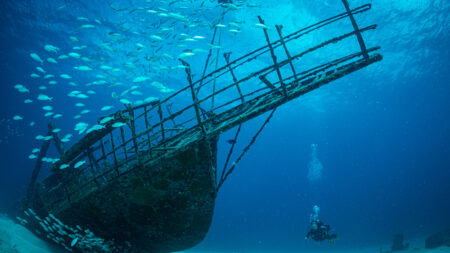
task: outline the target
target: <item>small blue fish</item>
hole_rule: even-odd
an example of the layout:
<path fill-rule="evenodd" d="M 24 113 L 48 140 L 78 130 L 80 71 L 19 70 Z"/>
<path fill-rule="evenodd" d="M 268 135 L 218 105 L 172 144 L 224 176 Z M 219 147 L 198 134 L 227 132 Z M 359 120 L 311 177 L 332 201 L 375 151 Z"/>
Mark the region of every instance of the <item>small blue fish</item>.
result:
<path fill-rule="evenodd" d="M 74 166 L 74 168 L 78 168 L 87 162 L 85 161 L 81 161 L 77 162 Z"/>

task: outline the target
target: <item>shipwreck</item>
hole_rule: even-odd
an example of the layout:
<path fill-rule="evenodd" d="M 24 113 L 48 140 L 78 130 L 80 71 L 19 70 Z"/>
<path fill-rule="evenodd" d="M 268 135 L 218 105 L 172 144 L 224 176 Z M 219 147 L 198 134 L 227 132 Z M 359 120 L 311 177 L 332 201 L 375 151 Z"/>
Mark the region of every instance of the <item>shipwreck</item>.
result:
<path fill-rule="evenodd" d="M 104 128 L 87 134 L 67 149 L 53 131 L 54 125 L 50 122 L 48 134 L 54 137 L 43 143 L 22 206 L 22 213 L 18 219 L 38 235 L 71 251 L 80 252 L 170 252 L 188 249 L 202 241 L 209 229 L 214 211 L 215 199 L 220 188 L 255 141 L 278 107 L 320 87 L 382 60 L 378 46 L 367 48 L 362 34 L 376 29 L 376 25 L 359 27 L 354 18 L 372 9 L 370 4 L 351 9 L 346 0 L 342 0 L 346 11 L 287 35 L 283 34 L 282 25 L 271 29 L 261 28 L 261 34 L 265 45 L 234 60 L 229 52 L 224 54 L 225 65 L 207 73 L 211 52 L 207 57 L 203 73 L 198 80 L 193 80 L 190 65 L 184 61 L 188 85 L 164 99 L 150 102 L 139 106 L 126 105 L 125 109 L 106 116 L 111 117 Z M 224 131 L 237 127 L 236 140 L 242 124 L 265 113 L 269 116 L 234 163 L 228 158 L 223 170 L 217 170 L 217 145 L 219 137 Z M 357 45 L 353 52 L 309 66 L 301 61 L 304 57 L 321 51 L 331 46 L 346 42 Z M 303 37 L 319 32 L 333 23 L 345 23 L 351 30 L 335 35 L 301 51 L 296 48 Z M 61 156 L 52 166 L 52 173 L 41 181 L 37 180 L 42 165 L 41 161 L 52 142 Z M 124 123 L 121 127 L 114 127 L 117 122 Z M 234 148 L 235 141 L 231 144 L 230 155 Z M 214 32 L 211 45 L 217 39 Z M 259 16 L 259 23 L 264 24 L 264 20 Z M 256 61 L 265 57 L 267 61 Z"/>

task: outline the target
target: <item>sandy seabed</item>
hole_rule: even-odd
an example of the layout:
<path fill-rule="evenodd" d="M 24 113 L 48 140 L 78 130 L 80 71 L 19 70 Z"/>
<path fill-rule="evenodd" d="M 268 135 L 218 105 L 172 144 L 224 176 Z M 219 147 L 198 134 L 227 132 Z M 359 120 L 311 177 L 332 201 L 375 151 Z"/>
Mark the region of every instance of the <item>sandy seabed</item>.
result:
<path fill-rule="evenodd" d="M 31 232 L 24 227 L 16 223 L 8 217 L 0 215 L 0 252 L 3 253 L 59 253 L 64 251 L 57 249 L 53 246 L 43 241 L 36 236 Z"/>
<path fill-rule="evenodd" d="M 0 215 L 0 253 L 60 253 L 65 252 L 43 241 L 37 237 L 31 232 L 24 227 L 16 223 L 8 217 Z M 423 248 L 423 240 L 419 240 L 412 242 L 409 250 L 401 251 L 397 251 L 400 253 L 450 253 L 450 247 L 440 248 L 431 250 Z M 328 252 L 337 253 L 380 253 L 380 248 L 388 249 L 390 245 L 381 245 L 377 247 L 361 249 L 344 250 L 310 251 L 296 251 L 303 253 L 324 253 Z M 281 253 L 276 251 L 271 252 L 267 251 L 262 252 L 258 251 L 203 251 L 189 250 L 178 253 Z M 293 250 L 288 253 L 295 253 Z M 384 251 L 382 252 L 386 253 L 389 251 Z"/>

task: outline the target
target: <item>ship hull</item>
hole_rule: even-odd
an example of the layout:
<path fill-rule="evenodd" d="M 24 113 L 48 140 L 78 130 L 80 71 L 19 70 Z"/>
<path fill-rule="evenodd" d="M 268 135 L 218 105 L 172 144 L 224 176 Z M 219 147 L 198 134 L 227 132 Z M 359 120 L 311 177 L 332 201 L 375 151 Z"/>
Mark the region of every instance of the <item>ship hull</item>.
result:
<path fill-rule="evenodd" d="M 217 139 L 201 142 L 173 156 L 161 159 L 156 163 L 136 169 L 131 172 L 121 176 L 87 195 L 70 202 L 70 206 L 66 208 L 55 208 L 53 211 L 51 206 L 47 206 L 45 211 L 53 214 L 66 224 L 90 229 L 97 236 L 108 240 L 112 240 L 123 248 L 127 248 L 132 252 L 170 252 L 188 249 L 198 244 L 205 236 L 210 226 L 214 210 L 216 182 Z M 45 206 L 47 194 L 39 194 L 39 201 L 34 201 L 35 205 L 41 202 L 41 206 L 34 206 L 38 210 Z"/>

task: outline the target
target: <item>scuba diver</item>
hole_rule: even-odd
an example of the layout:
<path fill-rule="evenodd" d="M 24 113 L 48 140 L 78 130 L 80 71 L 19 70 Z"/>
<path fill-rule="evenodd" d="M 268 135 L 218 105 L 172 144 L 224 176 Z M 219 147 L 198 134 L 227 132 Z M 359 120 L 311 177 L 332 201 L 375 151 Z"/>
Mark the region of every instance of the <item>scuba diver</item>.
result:
<path fill-rule="evenodd" d="M 318 216 L 320 208 L 316 205 L 313 208 L 313 212 L 310 216 L 311 228 L 310 230 L 305 237 L 305 241 L 309 238 L 311 238 L 316 241 L 320 242 L 326 240 L 328 240 L 330 243 L 335 242 L 333 241 L 337 239 L 337 234 L 330 234 L 330 225 L 325 224 L 321 221 L 319 220 Z"/>

